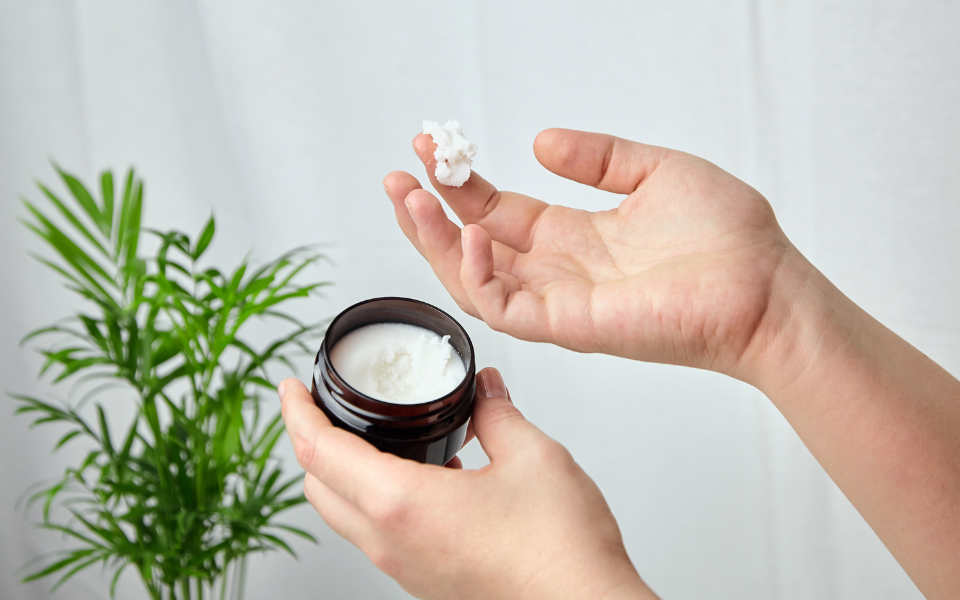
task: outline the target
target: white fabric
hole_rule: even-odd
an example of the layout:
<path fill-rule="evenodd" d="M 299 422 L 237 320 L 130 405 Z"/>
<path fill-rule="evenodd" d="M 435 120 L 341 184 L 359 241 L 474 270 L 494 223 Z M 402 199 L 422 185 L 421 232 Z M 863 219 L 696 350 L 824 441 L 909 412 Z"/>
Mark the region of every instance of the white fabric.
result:
<path fill-rule="evenodd" d="M 767 400 L 750 387 L 716 374 L 576 353 L 512 340 L 461 314 L 397 227 L 379 181 L 391 169 L 406 169 L 427 180 L 408 144 L 424 119 L 457 118 L 480 149 L 473 167 L 501 187 L 584 208 L 610 207 L 618 198 L 559 179 L 541 168 L 530 151 L 536 132 L 552 125 L 600 131 L 703 155 L 756 187 L 770 199 L 791 239 L 849 296 L 955 374 L 960 373 L 960 234 L 960 78 L 960 4 L 933 0 L 602 2 L 335 2 L 0 0 L 0 266 L 7 291 L 0 300 L 0 374 L 5 391 L 46 393 L 49 385 L 33 380 L 40 359 L 16 346 L 21 335 L 76 308 L 53 275 L 26 257 L 41 246 L 14 219 L 25 214 L 17 195 L 39 199 L 31 179 L 54 180 L 48 157 L 91 181 L 101 167 L 136 165 L 146 179 L 146 223 L 197 231 L 212 208 L 219 220 L 212 258 L 227 267 L 248 252 L 263 259 L 300 244 L 322 242 L 334 263 L 313 274 L 337 282 L 325 299 L 302 307 L 303 316 L 328 317 L 354 301 L 383 294 L 418 297 L 461 315 L 475 342 L 480 364 L 498 366 L 527 417 L 567 446 L 608 497 L 638 571 L 664 599 L 918 599 L 916 588 Z M 39 552 L 63 547 L 61 538 L 32 529 L 13 503 L 32 482 L 59 474 L 71 453 L 49 455 L 55 432 L 28 429 L 7 400 L 0 435 L 0 597 L 11 600 L 34 598 L 106 598 L 107 579 L 92 570 L 48 597 L 49 581 L 20 586 L 17 568 Z M 295 542 L 300 562 L 278 554 L 252 559 L 247 598 L 403 598 L 405 593 L 305 507 L 290 519 L 319 533 L 321 546 Z M 132 570 L 122 579 L 120 598 L 144 598 Z M 363 153 L 361 144 L 376 138 L 383 150 L 378 157 Z M 466 452 L 468 466 L 483 462 L 476 445 Z M 293 472 L 292 451 L 281 450 Z"/>

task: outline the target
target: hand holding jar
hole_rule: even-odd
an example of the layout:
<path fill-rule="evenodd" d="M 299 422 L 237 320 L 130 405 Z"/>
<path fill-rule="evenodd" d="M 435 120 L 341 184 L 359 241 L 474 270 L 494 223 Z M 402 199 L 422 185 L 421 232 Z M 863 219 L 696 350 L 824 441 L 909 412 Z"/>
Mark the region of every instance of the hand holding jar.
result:
<path fill-rule="evenodd" d="M 471 427 L 491 462 L 481 470 L 461 470 L 457 457 L 446 468 L 403 459 L 377 450 L 361 438 L 336 427 L 318 410 L 309 391 L 295 378 L 281 383 L 282 413 L 299 462 L 307 472 L 304 489 L 307 498 L 332 529 L 365 552 L 372 562 L 415 596 L 426 599 L 566 599 L 593 598 L 609 600 L 655 598 L 636 573 L 625 552 L 617 525 L 599 490 L 563 447 L 525 420 L 509 399 L 503 380 L 494 368 L 479 372 Z"/>

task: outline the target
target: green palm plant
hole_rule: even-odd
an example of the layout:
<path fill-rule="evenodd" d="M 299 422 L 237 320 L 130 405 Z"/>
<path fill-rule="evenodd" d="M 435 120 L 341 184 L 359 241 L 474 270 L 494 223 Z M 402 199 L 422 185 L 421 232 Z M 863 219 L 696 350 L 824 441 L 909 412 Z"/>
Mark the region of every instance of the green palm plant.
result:
<path fill-rule="evenodd" d="M 47 558 L 24 581 L 59 575 L 57 587 L 84 568 L 100 565 L 111 573 L 110 596 L 125 569 L 133 566 L 153 599 L 241 597 L 248 554 L 281 549 L 293 554 L 283 533 L 316 540 L 303 530 L 277 522 L 278 515 L 306 501 L 294 486 L 301 477 L 283 478 L 281 466 L 272 453 L 284 430 L 280 415 L 268 419 L 261 411 L 259 392 L 275 393 L 266 369 L 277 362 L 292 369 L 291 352 L 311 352 L 305 342 L 323 332 L 320 323 L 305 324 L 280 308 L 292 299 L 308 297 L 325 283 L 297 284 L 294 278 L 321 257 L 301 248 L 255 269 L 245 260 L 230 273 L 198 264 L 216 233 L 212 216 L 195 239 L 177 231 L 160 232 L 141 228 L 143 184 L 130 169 L 117 198 L 111 171 L 101 173 L 99 203 L 82 182 L 56 167 L 70 194 L 67 202 L 39 183 L 61 226 L 30 202 L 23 200 L 31 218 L 23 221 L 55 253 L 55 258 L 35 257 L 63 277 L 66 287 L 86 300 L 87 310 L 57 324 L 31 332 L 24 340 L 55 334 L 59 340 L 41 351 L 45 359 L 39 376 L 52 371 L 54 383 L 72 381 L 67 401 L 60 403 L 18 394 L 18 412 L 33 415 L 32 425 L 57 424 L 67 427 L 54 448 L 81 446 L 75 462 L 57 481 L 30 495 L 30 503 L 42 502 L 42 527 L 64 534 L 75 546 Z M 257 349 L 243 336 L 254 319 L 270 319 L 286 328 L 283 336 Z M 133 402 L 135 416 L 123 428 L 110 428 L 111 404 Z M 144 239 L 155 250 L 144 258 Z"/>

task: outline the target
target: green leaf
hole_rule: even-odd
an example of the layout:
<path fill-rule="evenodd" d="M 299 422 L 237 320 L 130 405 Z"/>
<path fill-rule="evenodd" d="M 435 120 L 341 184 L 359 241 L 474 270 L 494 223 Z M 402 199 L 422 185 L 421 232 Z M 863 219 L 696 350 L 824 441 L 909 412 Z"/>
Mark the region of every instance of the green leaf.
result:
<path fill-rule="evenodd" d="M 213 215 L 211 215 L 200 235 L 195 248 L 192 254 L 193 259 L 197 261 L 200 257 L 208 247 L 214 236 L 215 230 L 215 223 Z"/>
<path fill-rule="evenodd" d="M 276 386 L 271 383 L 262 377 L 256 376 L 251 376 L 246 379 L 250 382 L 254 384 L 269 390 L 274 390 Z"/>
<path fill-rule="evenodd" d="M 103 278 L 104 282 L 112 284 L 112 278 L 100 264 L 86 253 L 68 236 L 63 233 L 55 226 L 41 213 L 29 204 L 25 205 L 44 227 L 43 231 L 35 226 L 27 223 L 27 227 L 36 233 L 50 244 L 67 262 L 92 283 L 102 290 L 101 283 L 93 278 L 84 266 L 88 267 L 96 274 Z"/>
<path fill-rule="evenodd" d="M 113 363 L 110 359 L 101 357 L 89 357 L 84 359 L 63 361 L 63 370 L 54 378 L 53 382 L 57 383 L 86 368 L 99 365 L 108 365 Z"/>
<path fill-rule="evenodd" d="M 86 536 L 68 527 L 51 523 L 42 525 L 44 528 L 52 531 L 57 531 L 67 536 L 74 538 L 94 547 L 94 549 L 103 549 L 102 545 Z"/>
<path fill-rule="evenodd" d="M 125 245 L 128 234 L 128 225 L 131 219 L 131 213 L 133 209 L 133 188 L 135 180 L 134 171 L 131 167 L 128 171 L 125 179 L 124 190 L 120 208 L 120 216 L 117 225 L 117 230 L 116 243 L 114 255 L 115 260 L 119 259 Z M 139 236 L 139 232 L 135 235 Z"/>
<path fill-rule="evenodd" d="M 82 284 L 78 279 L 61 267 L 51 261 L 31 252 L 29 256 L 53 270 L 75 285 L 74 289 L 78 291 L 78 293 L 83 293 Z"/>
<path fill-rule="evenodd" d="M 106 559 L 98 553 L 95 553 L 95 555 L 80 562 L 58 580 L 51 589 L 51 592 L 54 592 L 62 586 L 68 580 L 79 571 L 98 562 L 104 561 Z"/>
<path fill-rule="evenodd" d="M 68 221 L 82 235 L 93 244 L 96 249 L 106 256 L 109 256 L 107 250 L 93 234 L 76 216 L 73 212 L 64 205 L 62 201 L 45 186 L 38 182 L 37 185 L 51 203 Z M 25 198 L 20 200 L 29 207 L 35 209 L 35 207 Z"/>
<path fill-rule="evenodd" d="M 296 559 L 297 555 L 293 550 L 285 541 L 276 536 L 270 534 L 262 533 L 261 536 L 281 548 Z"/>
<path fill-rule="evenodd" d="M 131 201 L 132 205 L 129 212 L 125 230 L 125 238 L 122 243 L 125 248 L 125 262 L 129 263 L 135 260 L 139 242 L 141 222 L 143 187 L 143 182 L 138 182 L 135 187 Z"/>
<path fill-rule="evenodd" d="M 73 551 L 65 558 L 56 562 L 41 570 L 29 575 L 21 580 L 22 583 L 25 583 L 36 580 L 65 568 L 75 563 L 96 552 L 96 549 L 83 549 Z"/>
<path fill-rule="evenodd" d="M 93 222 L 102 229 L 104 221 L 103 217 L 92 196 L 83 184 L 74 176 L 62 170 L 59 166 L 54 163 L 54 167 L 80 205 L 87 213 Z"/>
<path fill-rule="evenodd" d="M 82 434 L 83 432 L 79 430 L 73 430 L 61 437 L 54 447 L 54 450 L 58 450 L 74 438 Z"/>
<path fill-rule="evenodd" d="M 102 406 L 100 404 L 96 405 L 98 416 L 101 436 L 100 434 L 101 445 L 110 457 L 115 457 L 116 455 L 112 442 L 105 414 Z"/>
<path fill-rule="evenodd" d="M 298 484 L 303 478 L 299 476 L 296 476 L 289 479 L 278 487 L 273 489 L 272 493 L 268 496 L 272 501 L 278 498 L 289 489 L 294 485 Z"/>
<path fill-rule="evenodd" d="M 103 207 L 101 213 L 103 216 L 103 223 L 101 231 L 109 238 L 111 237 L 114 220 L 114 184 L 112 172 L 106 169 L 101 175 L 101 193 L 103 201 Z"/>
<path fill-rule="evenodd" d="M 272 524 L 271 527 L 284 530 L 303 538 L 308 540 L 316 544 L 320 542 L 318 539 L 307 531 L 292 526 L 279 524 Z"/>
<path fill-rule="evenodd" d="M 64 333 L 65 331 L 62 326 L 55 325 L 53 326 L 43 327 L 32 331 L 25 335 L 20 341 L 19 345 L 21 347 L 33 338 L 49 333 Z"/>
<path fill-rule="evenodd" d="M 100 349 L 104 350 L 108 349 L 107 341 L 100 329 L 99 324 L 95 319 L 85 315 L 78 315 L 84 327 L 90 338 Z"/>
<path fill-rule="evenodd" d="M 116 585 L 117 586 L 119 579 L 123 572 L 126 567 L 129 566 L 129 562 L 123 561 L 121 565 L 117 567 L 115 572 L 111 580 L 109 591 L 110 599 L 115 598 Z"/>

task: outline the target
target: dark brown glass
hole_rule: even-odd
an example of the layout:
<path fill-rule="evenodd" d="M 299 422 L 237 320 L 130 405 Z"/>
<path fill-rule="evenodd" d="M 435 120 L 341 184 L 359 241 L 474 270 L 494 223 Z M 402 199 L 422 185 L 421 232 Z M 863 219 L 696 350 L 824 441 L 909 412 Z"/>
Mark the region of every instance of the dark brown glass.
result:
<path fill-rule="evenodd" d="M 330 324 L 316 358 L 311 391 L 316 404 L 336 426 L 356 434 L 381 450 L 424 463 L 444 465 L 456 454 L 463 443 L 476 389 L 474 351 L 471 340 L 462 326 L 448 314 L 431 305 L 417 300 L 395 297 L 368 299 L 342 311 Z M 358 328 L 379 323 L 403 323 L 422 327 L 443 336 L 450 336 L 449 342 L 464 362 L 466 375 L 455 389 L 443 397 L 419 404 L 405 405 L 382 402 L 355 390 L 341 378 L 329 360 L 329 352 L 343 336 Z"/>

